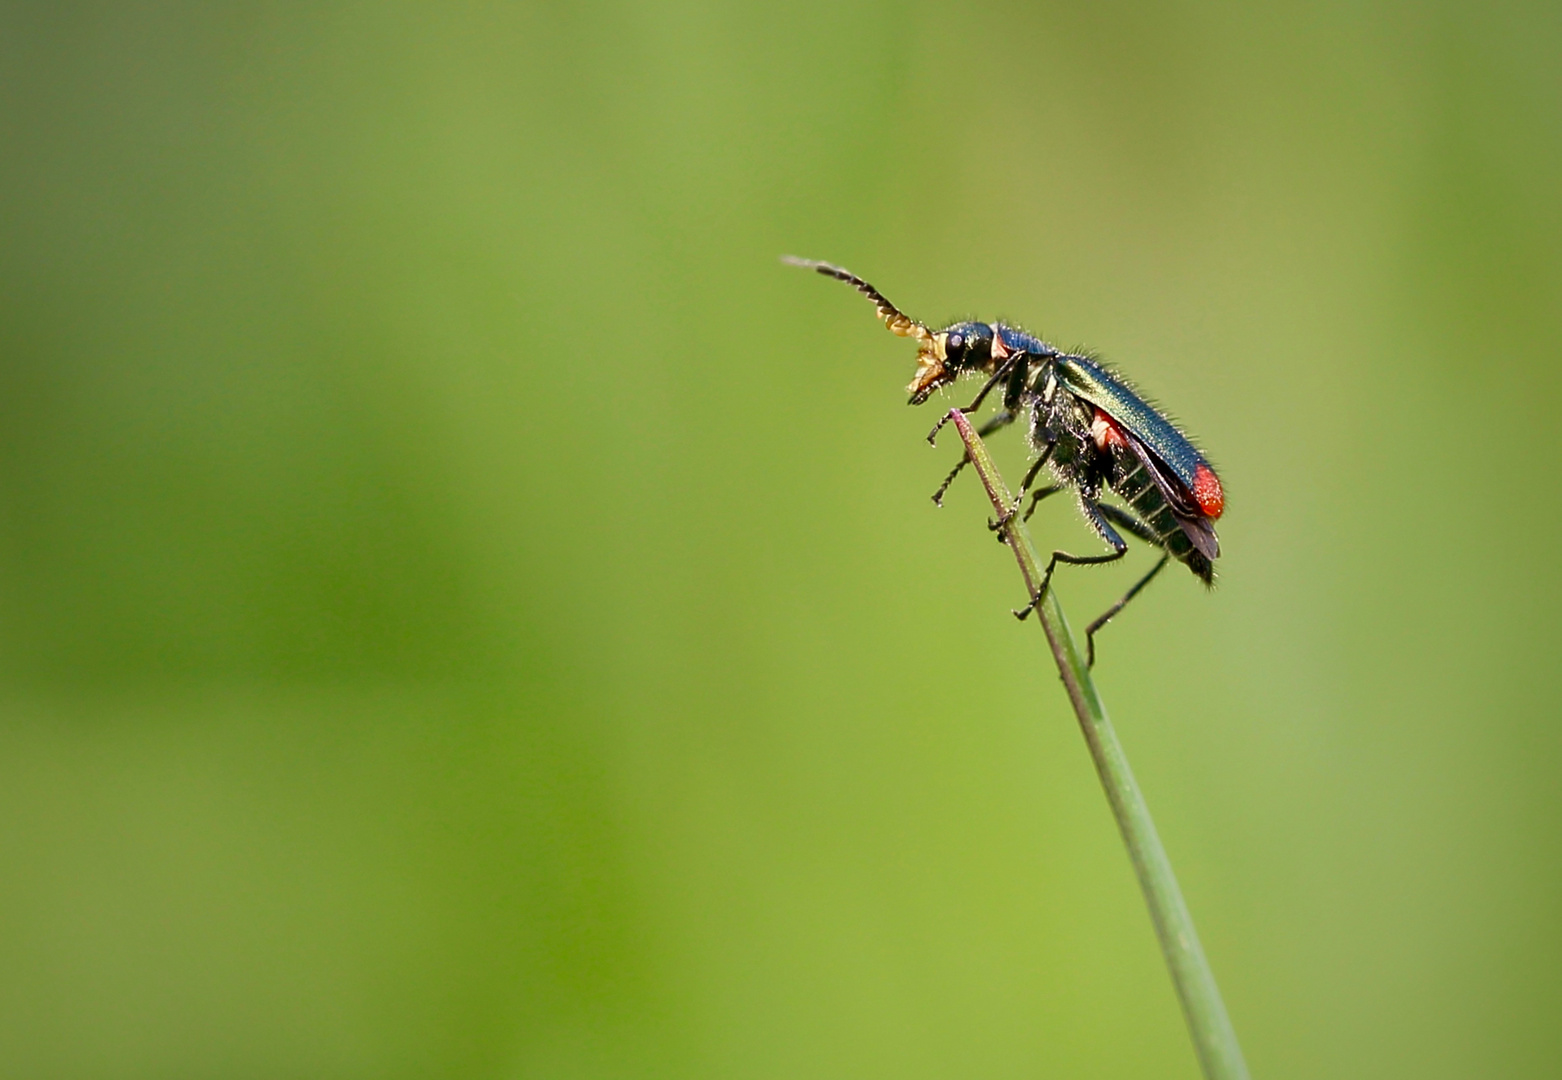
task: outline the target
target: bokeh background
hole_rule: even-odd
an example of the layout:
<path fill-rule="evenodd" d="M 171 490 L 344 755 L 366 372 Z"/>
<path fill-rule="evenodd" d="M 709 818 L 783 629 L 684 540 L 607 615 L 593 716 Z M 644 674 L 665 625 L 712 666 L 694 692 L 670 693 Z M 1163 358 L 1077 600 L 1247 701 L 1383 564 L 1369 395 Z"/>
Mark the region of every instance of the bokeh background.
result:
<path fill-rule="evenodd" d="M 912 355 L 848 289 L 777 263 L 788 252 L 845 263 L 921 318 L 1002 317 L 1115 360 L 1197 434 L 1228 483 L 1221 584 L 1212 595 L 1175 568 L 1103 636 L 1099 681 L 1179 872 L 1256 1077 L 1554 1077 L 1562 1052 L 1562 828 L 1556 474 L 1562 296 L 1562 14 L 1557 5 L 803 2 L 788 4 L 4 4 L 0 22 L 0 1074 L 18 1077 L 1196 1077 L 1196 1065 L 1129 866 L 1038 631 L 1009 618 L 1022 586 L 968 477 L 939 512 L 927 498 L 956 455 L 921 442 L 937 407 L 905 408 Z M 1124 567 L 1068 573 L 1059 589 L 1078 626 L 1149 564 L 1142 550 Z M 1039 544 L 1090 545 L 1061 500 L 1033 523 Z M 1008 470 L 1025 462 L 1014 435 L 996 444 Z"/>

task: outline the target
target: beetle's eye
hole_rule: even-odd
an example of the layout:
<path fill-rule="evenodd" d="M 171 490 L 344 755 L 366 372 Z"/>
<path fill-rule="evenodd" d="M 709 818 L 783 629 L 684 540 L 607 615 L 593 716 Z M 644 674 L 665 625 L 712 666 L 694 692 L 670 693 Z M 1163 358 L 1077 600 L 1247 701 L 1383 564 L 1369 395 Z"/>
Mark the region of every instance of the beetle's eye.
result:
<path fill-rule="evenodd" d="M 963 334 L 956 332 L 948 335 L 945 345 L 945 351 L 947 356 L 953 358 L 963 351 L 965 344 L 965 340 Z"/>

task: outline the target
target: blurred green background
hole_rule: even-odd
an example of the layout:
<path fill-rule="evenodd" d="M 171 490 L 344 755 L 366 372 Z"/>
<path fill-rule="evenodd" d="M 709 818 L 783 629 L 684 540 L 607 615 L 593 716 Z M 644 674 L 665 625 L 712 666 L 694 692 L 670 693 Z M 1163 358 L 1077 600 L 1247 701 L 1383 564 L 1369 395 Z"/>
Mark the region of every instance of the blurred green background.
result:
<path fill-rule="evenodd" d="M 913 356 L 848 289 L 777 263 L 783 252 L 843 262 L 923 320 L 1000 316 L 1116 361 L 1199 436 L 1228 484 L 1221 585 L 1211 596 L 1175 568 L 1103 636 L 1099 680 L 1178 870 L 1256 1077 L 1556 1076 L 1562 1049 L 1562 738 L 1557 729 L 1556 413 L 1562 402 L 1562 10 L 1553 5 L 795 4 L 4 4 L 0 27 L 0 1074 L 19 1077 L 1187 1077 L 1197 1068 L 1129 866 L 1038 631 L 1009 618 L 1022 586 L 968 477 L 937 512 L 927 498 L 956 455 L 921 442 L 936 412 L 903 405 Z M 1126 567 L 1067 573 L 1060 592 L 1079 626 L 1149 564 L 1140 550 Z M 1061 500 L 1032 523 L 1040 545 L 1091 543 Z M 1012 479 L 1025 457 L 1015 433 L 996 443 Z"/>

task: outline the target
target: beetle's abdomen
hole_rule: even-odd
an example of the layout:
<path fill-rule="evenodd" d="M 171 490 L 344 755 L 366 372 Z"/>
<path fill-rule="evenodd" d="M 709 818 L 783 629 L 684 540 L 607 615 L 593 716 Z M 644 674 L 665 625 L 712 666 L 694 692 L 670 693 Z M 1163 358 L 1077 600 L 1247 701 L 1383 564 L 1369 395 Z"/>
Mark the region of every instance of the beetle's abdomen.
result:
<path fill-rule="evenodd" d="M 1213 582 L 1213 567 L 1211 561 L 1197 549 L 1159 487 L 1140 458 L 1126 444 L 1111 447 L 1113 465 L 1108 483 L 1110 487 L 1151 531 L 1161 546 L 1207 584 Z"/>

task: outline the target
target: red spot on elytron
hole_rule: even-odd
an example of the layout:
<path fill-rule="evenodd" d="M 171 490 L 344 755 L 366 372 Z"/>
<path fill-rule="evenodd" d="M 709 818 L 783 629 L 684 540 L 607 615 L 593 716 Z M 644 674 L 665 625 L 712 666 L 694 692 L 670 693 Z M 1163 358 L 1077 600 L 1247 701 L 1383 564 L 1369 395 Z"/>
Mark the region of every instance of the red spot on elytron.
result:
<path fill-rule="evenodd" d="M 1195 467 L 1193 490 L 1194 497 L 1204 514 L 1211 519 L 1219 518 L 1223 511 L 1223 489 L 1214 472 L 1206 464 L 1200 464 Z"/>
<path fill-rule="evenodd" d="M 1104 450 L 1110 447 L 1122 447 L 1126 445 L 1126 440 L 1116 422 L 1100 409 L 1096 407 L 1090 433 L 1098 448 Z"/>

